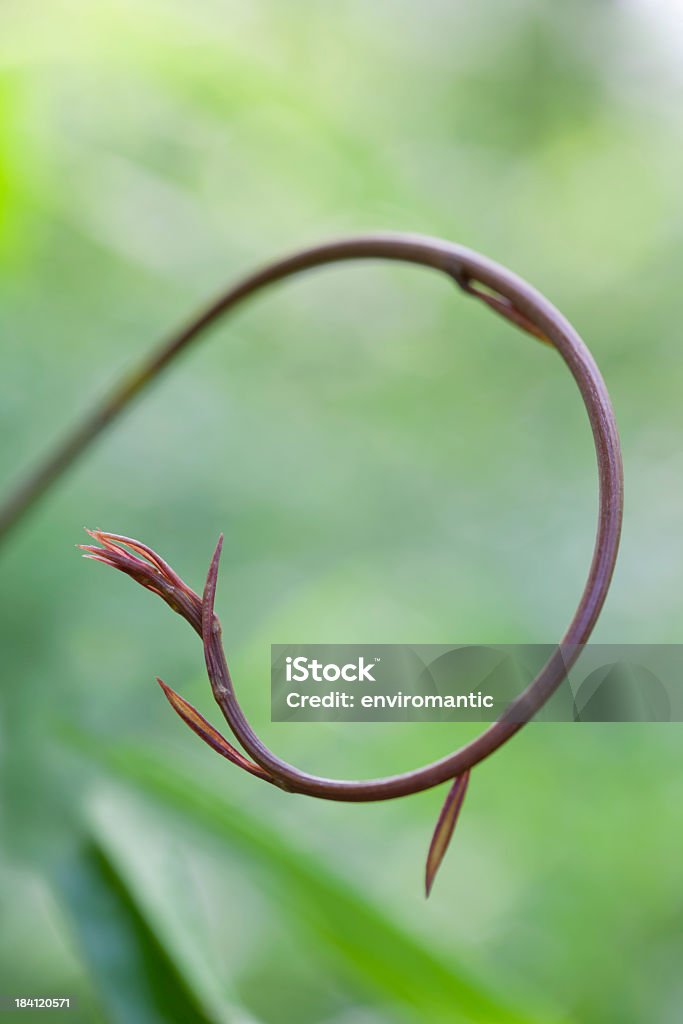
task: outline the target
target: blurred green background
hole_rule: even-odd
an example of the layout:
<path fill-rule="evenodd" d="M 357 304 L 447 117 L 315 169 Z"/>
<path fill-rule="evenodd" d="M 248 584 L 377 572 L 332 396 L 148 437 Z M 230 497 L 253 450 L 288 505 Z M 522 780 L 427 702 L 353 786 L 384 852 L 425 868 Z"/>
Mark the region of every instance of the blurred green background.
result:
<path fill-rule="evenodd" d="M 446 753 L 466 735 L 455 725 L 290 725 L 269 723 L 270 642 L 554 642 L 577 603 L 592 550 L 597 490 L 591 439 L 576 387 L 557 356 L 457 292 L 443 277 L 415 268 L 366 264 L 331 268 L 272 291 L 238 313 L 182 359 L 77 466 L 3 547 L 0 630 L 2 800 L 0 994 L 76 996 L 72 1021 L 382 1024 L 389 1022 L 678 1022 L 683 1001 L 682 760 L 680 726 L 533 726 L 475 772 L 455 840 L 428 904 L 421 893 L 424 857 L 443 791 L 380 805 L 352 806 L 283 796 L 221 761 L 175 719 L 153 680 L 158 673 L 218 724 L 195 635 L 151 594 L 76 555 L 84 524 L 136 536 L 156 547 L 193 586 L 200 587 L 217 534 L 227 534 L 218 606 L 237 690 L 259 731 L 275 749 L 309 771 L 358 778 L 404 770 Z M 590 344 L 611 390 L 624 444 L 627 498 L 622 558 L 595 638 L 605 642 L 680 642 L 683 605 L 680 307 L 683 264 L 682 11 L 674 2 L 366 2 L 2 0 L 0 8 L 0 288 L 2 376 L 0 480 L 6 493 L 57 437 L 157 340 L 244 271 L 285 251 L 338 234 L 375 229 L 413 230 L 455 239 L 511 266 L 557 302 Z"/>

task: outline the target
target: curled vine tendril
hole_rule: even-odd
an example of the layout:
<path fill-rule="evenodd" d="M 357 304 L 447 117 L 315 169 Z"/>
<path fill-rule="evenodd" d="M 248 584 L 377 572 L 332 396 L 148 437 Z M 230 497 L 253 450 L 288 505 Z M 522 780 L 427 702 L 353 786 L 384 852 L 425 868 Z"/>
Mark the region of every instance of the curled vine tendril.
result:
<path fill-rule="evenodd" d="M 160 346 L 97 407 L 0 508 L 0 542 L 105 428 L 204 330 L 246 298 L 280 280 L 321 265 L 348 260 L 373 258 L 417 263 L 444 272 L 465 294 L 478 299 L 517 327 L 558 350 L 579 387 L 591 424 L 597 458 L 599 489 L 599 513 L 595 546 L 587 580 L 575 614 L 554 652 L 533 681 L 482 734 L 458 750 L 426 766 L 402 774 L 366 781 L 337 780 L 307 774 L 281 759 L 259 739 L 237 701 L 222 643 L 220 624 L 214 610 L 222 537 L 216 548 L 201 597 L 188 587 L 159 555 L 137 540 L 97 530 L 89 532 L 97 544 L 83 546 L 85 556 L 119 569 L 156 594 L 189 623 L 202 640 L 206 665 L 214 697 L 244 754 L 166 684 L 158 680 L 170 704 L 187 725 L 219 754 L 249 773 L 285 791 L 330 800 L 356 802 L 387 800 L 414 794 L 451 780 L 451 787 L 438 820 L 428 853 L 425 882 L 428 895 L 462 807 L 472 767 L 492 754 L 532 718 L 565 679 L 595 625 L 607 594 L 618 551 L 623 505 L 623 480 L 619 439 L 608 393 L 594 359 L 574 329 L 550 302 L 514 273 L 469 249 L 440 240 L 417 235 L 385 234 L 356 237 L 332 242 L 298 252 L 267 265 L 236 284 L 179 333 Z"/>

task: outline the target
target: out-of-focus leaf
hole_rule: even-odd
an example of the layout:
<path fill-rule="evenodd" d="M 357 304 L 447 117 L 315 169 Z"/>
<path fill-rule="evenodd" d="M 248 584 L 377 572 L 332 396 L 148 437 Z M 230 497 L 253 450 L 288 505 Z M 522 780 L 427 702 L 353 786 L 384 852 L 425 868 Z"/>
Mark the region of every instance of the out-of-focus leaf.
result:
<path fill-rule="evenodd" d="M 83 957 L 93 976 L 108 1020 L 125 1024 L 183 1024 L 209 1022 L 216 1019 L 208 1015 L 199 997 L 191 990 L 147 923 L 127 886 L 102 848 L 93 842 L 87 845 L 59 871 L 57 886 L 71 915 Z"/>
<path fill-rule="evenodd" d="M 198 781 L 150 753 L 134 747 L 105 750 L 93 748 L 89 740 L 77 736 L 74 741 L 78 747 L 133 787 L 179 813 L 184 819 L 248 854 L 249 862 L 259 873 L 259 881 L 275 889 L 279 907 L 310 932 L 336 959 L 345 975 L 361 989 L 415 1011 L 423 1021 L 473 1024 L 532 1024 L 541 1017 L 517 1011 L 506 999 L 474 977 L 465 967 L 424 945 L 313 856 L 297 846 L 291 839 L 225 799 L 225 794 Z M 368 871 L 381 870 L 379 865 L 368 865 Z"/>

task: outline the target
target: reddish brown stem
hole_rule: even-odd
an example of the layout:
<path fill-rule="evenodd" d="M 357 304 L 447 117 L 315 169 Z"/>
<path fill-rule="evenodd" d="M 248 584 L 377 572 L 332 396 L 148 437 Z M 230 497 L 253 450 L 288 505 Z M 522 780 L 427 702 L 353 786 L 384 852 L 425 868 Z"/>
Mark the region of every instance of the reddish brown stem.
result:
<path fill-rule="evenodd" d="M 444 758 L 411 772 L 370 781 L 332 780 L 303 773 L 276 756 L 260 740 L 247 721 L 237 701 L 220 640 L 220 627 L 213 612 L 220 545 L 215 552 L 202 601 L 178 580 L 166 564 L 138 542 L 122 541 L 148 559 L 144 569 L 127 563 L 132 556 L 109 551 L 106 559 L 91 548 L 90 554 L 128 572 L 181 613 L 203 637 L 205 656 L 214 694 L 232 730 L 254 762 L 280 786 L 317 797 L 345 801 L 385 800 L 424 790 L 462 774 L 495 751 L 530 720 L 561 683 L 593 630 L 608 590 L 618 550 L 622 514 L 623 490 L 620 446 L 610 400 L 595 361 L 574 329 L 546 298 L 507 269 L 470 250 L 440 240 L 408 235 L 374 235 L 334 242 L 298 253 L 273 263 L 236 285 L 179 335 L 160 348 L 132 377 L 123 382 L 104 406 L 47 462 L 30 483 L 0 511 L 0 536 L 123 408 L 200 332 L 243 299 L 271 283 L 316 266 L 349 259 L 380 258 L 412 262 L 438 269 L 508 320 L 556 348 L 576 380 L 591 423 L 598 462 L 599 514 L 595 546 L 588 578 L 575 613 L 557 649 L 534 680 L 501 717 L 472 742 Z"/>
<path fill-rule="evenodd" d="M 575 347 L 575 342 L 558 342 L 557 334 L 569 326 L 555 309 L 526 283 L 504 267 L 463 246 L 430 237 L 400 233 L 383 233 L 360 236 L 329 242 L 288 255 L 263 267 L 232 286 L 209 307 L 150 353 L 137 368 L 126 374 L 97 405 L 0 504 L 0 543 L 56 484 L 77 460 L 93 443 L 173 361 L 206 330 L 248 298 L 272 284 L 316 267 L 343 261 L 362 259 L 382 259 L 415 263 L 441 271 L 457 282 L 463 291 L 480 300 L 520 328 L 557 347 L 568 362 L 569 348 Z M 580 371 L 577 380 L 583 391 L 582 377 L 587 385 L 590 376 Z"/>

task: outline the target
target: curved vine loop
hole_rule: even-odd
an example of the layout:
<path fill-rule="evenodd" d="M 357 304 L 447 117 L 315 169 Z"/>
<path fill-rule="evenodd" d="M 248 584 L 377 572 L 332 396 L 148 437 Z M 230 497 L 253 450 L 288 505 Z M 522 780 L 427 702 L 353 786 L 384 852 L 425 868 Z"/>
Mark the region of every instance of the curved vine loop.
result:
<path fill-rule="evenodd" d="M 266 286 L 312 268 L 341 261 L 374 258 L 414 263 L 442 271 L 467 294 L 480 300 L 516 326 L 557 349 L 576 381 L 590 420 L 597 458 L 599 490 L 599 512 L 595 544 L 587 579 L 576 610 L 557 648 L 532 682 L 480 736 L 454 752 L 426 766 L 405 773 L 367 781 L 329 779 L 305 773 L 280 758 L 263 743 L 248 722 L 238 702 L 224 654 L 214 603 L 221 544 L 216 548 L 202 598 L 195 594 L 157 554 L 136 540 L 94 530 L 93 536 L 102 546 L 85 546 L 86 555 L 117 567 L 163 597 L 202 637 L 207 668 L 215 697 L 233 733 L 249 756 L 240 753 L 189 705 L 163 683 L 166 696 L 187 724 L 218 752 L 251 773 L 288 791 L 331 800 L 357 802 L 393 799 L 425 790 L 449 780 L 455 780 L 436 829 L 428 861 L 427 888 L 441 859 L 460 808 L 471 768 L 494 752 L 535 715 L 563 681 L 589 637 L 604 603 L 617 556 L 622 519 L 623 487 L 621 454 L 615 419 L 604 381 L 588 349 L 572 326 L 544 296 L 508 269 L 463 246 L 423 236 L 400 234 L 375 234 L 334 241 L 298 252 L 270 264 L 236 284 L 188 326 L 156 350 L 133 374 L 125 379 L 0 509 L 0 540 L 94 440 L 171 361 L 215 321 Z"/>

